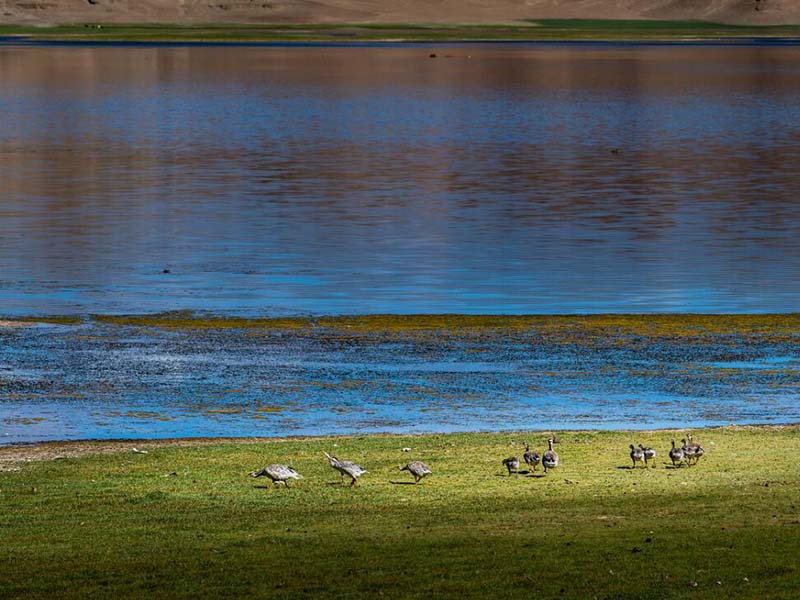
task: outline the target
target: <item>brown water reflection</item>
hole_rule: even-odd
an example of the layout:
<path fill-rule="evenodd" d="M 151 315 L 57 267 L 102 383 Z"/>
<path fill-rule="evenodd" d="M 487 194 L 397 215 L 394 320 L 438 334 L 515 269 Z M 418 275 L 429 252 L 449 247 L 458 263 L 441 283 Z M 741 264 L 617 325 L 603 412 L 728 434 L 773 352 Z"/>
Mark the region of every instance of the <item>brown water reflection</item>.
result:
<path fill-rule="evenodd" d="M 794 311 L 800 289 L 800 183 L 800 47 L 472 45 L 436 47 L 437 60 L 425 46 L 351 48 L 253 47 L 0 47 L 0 314 L 152 311 L 181 308 L 242 312 L 427 312 Z"/>

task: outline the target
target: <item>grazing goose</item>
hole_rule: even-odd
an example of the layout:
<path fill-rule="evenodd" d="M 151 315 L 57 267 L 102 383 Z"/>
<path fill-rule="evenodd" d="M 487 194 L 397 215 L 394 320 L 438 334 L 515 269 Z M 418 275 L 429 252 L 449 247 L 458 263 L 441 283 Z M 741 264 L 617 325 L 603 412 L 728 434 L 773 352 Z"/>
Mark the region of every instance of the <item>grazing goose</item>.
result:
<path fill-rule="evenodd" d="M 691 446 L 685 439 L 681 439 L 682 444 L 681 449 L 683 450 L 685 461 L 687 466 L 692 466 L 692 461 L 694 457 L 694 450 Z"/>
<path fill-rule="evenodd" d="M 426 465 L 420 461 L 411 461 L 398 469 L 402 471 L 408 471 L 415 477 L 415 484 L 420 482 L 419 481 L 424 477 L 432 473 L 431 469 Z"/>
<path fill-rule="evenodd" d="M 656 452 L 654 448 L 650 447 L 645 447 L 641 444 L 639 444 L 639 448 L 643 451 L 644 455 L 644 460 L 646 468 L 648 465 L 648 461 L 653 461 L 653 469 L 656 465 L 655 462 Z"/>
<path fill-rule="evenodd" d="M 529 443 L 525 441 L 525 452 L 523 456 L 524 462 L 530 467 L 531 471 L 536 471 L 536 467 L 541 461 L 541 457 L 539 453 L 535 451 L 530 451 Z"/>
<path fill-rule="evenodd" d="M 685 458 L 683 448 L 676 446 L 675 440 L 672 440 L 672 447 L 669 452 L 669 456 L 672 461 L 673 466 L 681 466 Z"/>
<path fill-rule="evenodd" d="M 559 458 L 557 452 L 553 450 L 553 444 L 554 440 L 552 437 L 548 439 L 548 443 L 549 449 L 546 451 L 544 453 L 541 460 L 544 470 L 546 476 L 548 469 L 553 469 L 557 467 L 559 462 Z"/>
<path fill-rule="evenodd" d="M 273 483 L 282 483 L 288 488 L 287 479 L 300 479 L 303 477 L 290 466 L 279 464 L 271 464 L 259 471 L 249 473 L 253 477 L 259 477 L 266 476 L 270 478 Z"/>
<path fill-rule="evenodd" d="M 520 461 L 516 456 L 512 456 L 503 460 L 502 463 L 508 470 L 509 477 L 510 475 L 511 477 L 512 471 L 518 471 L 520 465 Z"/>
<path fill-rule="evenodd" d="M 693 437 L 691 433 L 688 436 L 689 446 L 693 451 L 694 460 L 696 465 L 699 460 L 704 454 L 704 450 L 700 444 L 693 441 Z"/>
<path fill-rule="evenodd" d="M 687 466 L 692 466 L 692 460 L 695 454 L 695 449 L 691 445 L 687 443 L 686 439 L 682 439 L 682 445 L 681 449 L 683 452 L 684 457 L 686 461 Z"/>
<path fill-rule="evenodd" d="M 629 446 L 631 450 L 630 453 L 630 457 L 633 463 L 633 468 L 635 468 L 638 461 L 644 465 L 645 456 L 644 452 L 641 448 L 637 448 L 632 444 Z"/>
<path fill-rule="evenodd" d="M 368 472 L 360 466 L 348 460 L 340 460 L 334 456 L 329 455 L 327 452 L 323 452 L 330 464 L 330 466 L 339 472 L 341 476 L 341 482 L 344 486 L 344 476 L 346 475 L 351 478 L 351 487 L 355 486 L 359 477 Z"/>

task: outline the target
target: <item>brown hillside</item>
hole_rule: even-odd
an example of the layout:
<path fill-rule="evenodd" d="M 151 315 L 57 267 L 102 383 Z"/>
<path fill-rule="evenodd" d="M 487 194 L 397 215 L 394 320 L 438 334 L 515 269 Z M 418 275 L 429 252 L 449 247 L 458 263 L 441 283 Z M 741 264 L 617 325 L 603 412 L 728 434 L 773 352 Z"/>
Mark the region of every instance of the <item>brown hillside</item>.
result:
<path fill-rule="evenodd" d="M 781 24 L 800 23 L 800 0 L 0 0 L 0 23 L 54 24 L 91 22 L 115 22 L 208 23 L 212 22 L 331 23 L 381 22 L 394 23 L 497 23 L 523 19 L 547 18 L 703 20 L 747 24 Z"/>

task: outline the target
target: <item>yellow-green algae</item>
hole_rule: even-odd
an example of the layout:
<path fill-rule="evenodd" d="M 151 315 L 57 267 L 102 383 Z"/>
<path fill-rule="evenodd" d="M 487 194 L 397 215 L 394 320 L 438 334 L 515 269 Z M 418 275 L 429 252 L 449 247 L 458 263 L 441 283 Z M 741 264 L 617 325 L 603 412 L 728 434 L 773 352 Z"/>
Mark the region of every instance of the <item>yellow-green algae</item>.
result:
<path fill-rule="evenodd" d="M 800 427 L 731 427 L 695 431 L 695 439 L 706 447 L 706 455 L 696 467 L 674 469 L 665 457 L 670 442 L 686 432 L 558 432 L 561 466 L 546 477 L 506 476 L 500 460 L 522 452 L 523 440 L 542 450 L 547 432 L 283 439 L 169 447 L 141 441 L 120 445 L 118 454 L 18 463 L 18 471 L 0 472 L 0 529 L 3 539 L 0 567 L 0 596 L 46 598 L 109 597 L 429 598 L 434 597 L 675 599 L 690 598 L 796 598 L 800 575 L 800 470 L 795 457 L 800 453 Z M 305 477 L 286 489 L 248 477 L 248 472 L 272 462 L 291 464 Z M 338 474 L 327 465 L 323 450 L 360 463 L 370 470 L 358 488 L 340 487 Z M 629 470 L 628 444 L 640 442 L 658 448 L 657 468 Z M 423 459 L 435 473 L 415 487 L 396 466 L 411 459 Z M 1 464 L 27 449 L 0 447 Z M 69 456 L 70 444 L 48 444 L 42 449 Z M 148 454 L 132 453 L 132 446 L 148 449 Z M 100 452 L 110 443 L 94 442 Z"/>
<path fill-rule="evenodd" d="M 202 315 L 189 312 L 173 312 L 144 315 L 97 315 L 92 318 L 96 322 L 131 326 L 173 329 L 258 329 L 278 331 L 327 330 L 355 333 L 393 333 L 435 331 L 474 333 L 505 331 L 521 332 L 535 330 L 545 333 L 582 332 L 599 335 L 638 335 L 652 337 L 719 335 L 731 334 L 788 335 L 800 333 L 800 313 L 782 314 L 608 314 L 586 315 L 474 315 L 452 314 L 379 315 L 304 317 L 261 317 L 255 318 Z"/>

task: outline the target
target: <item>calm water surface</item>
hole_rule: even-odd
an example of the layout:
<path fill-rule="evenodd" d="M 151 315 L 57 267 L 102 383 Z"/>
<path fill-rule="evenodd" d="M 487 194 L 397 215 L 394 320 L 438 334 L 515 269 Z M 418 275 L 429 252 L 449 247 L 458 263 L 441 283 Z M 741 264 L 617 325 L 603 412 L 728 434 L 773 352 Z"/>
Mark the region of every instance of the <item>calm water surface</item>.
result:
<path fill-rule="evenodd" d="M 466 46 L 426 47 L 0 47 L 0 314 L 129 313 L 189 308 L 252 314 L 363 313 L 786 312 L 800 310 L 800 47 L 473 45 Z"/>
<path fill-rule="evenodd" d="M 788 312 L 800 310 L 800 47 L 564 45 L 364 47 L 140 47 L 0 45 L 0 316 L 148 312 L 183 309 L 245 314 L 699 312 Z M 312 339 L 252 339 L 242 332 L 193 336 L 89 326 L 0 330 L 0 443 L 51 438 L 223 435 L 523 428 L 693 426 L 734 422 L 797 422 L 800 362 L 796 344 L 761 343 L 732 350 L 647 347 L 623 351 L 550 348 L 498 340 L 483 348 L 464 344 L 375 346 L 369 343 L 322 346 Z"/>

